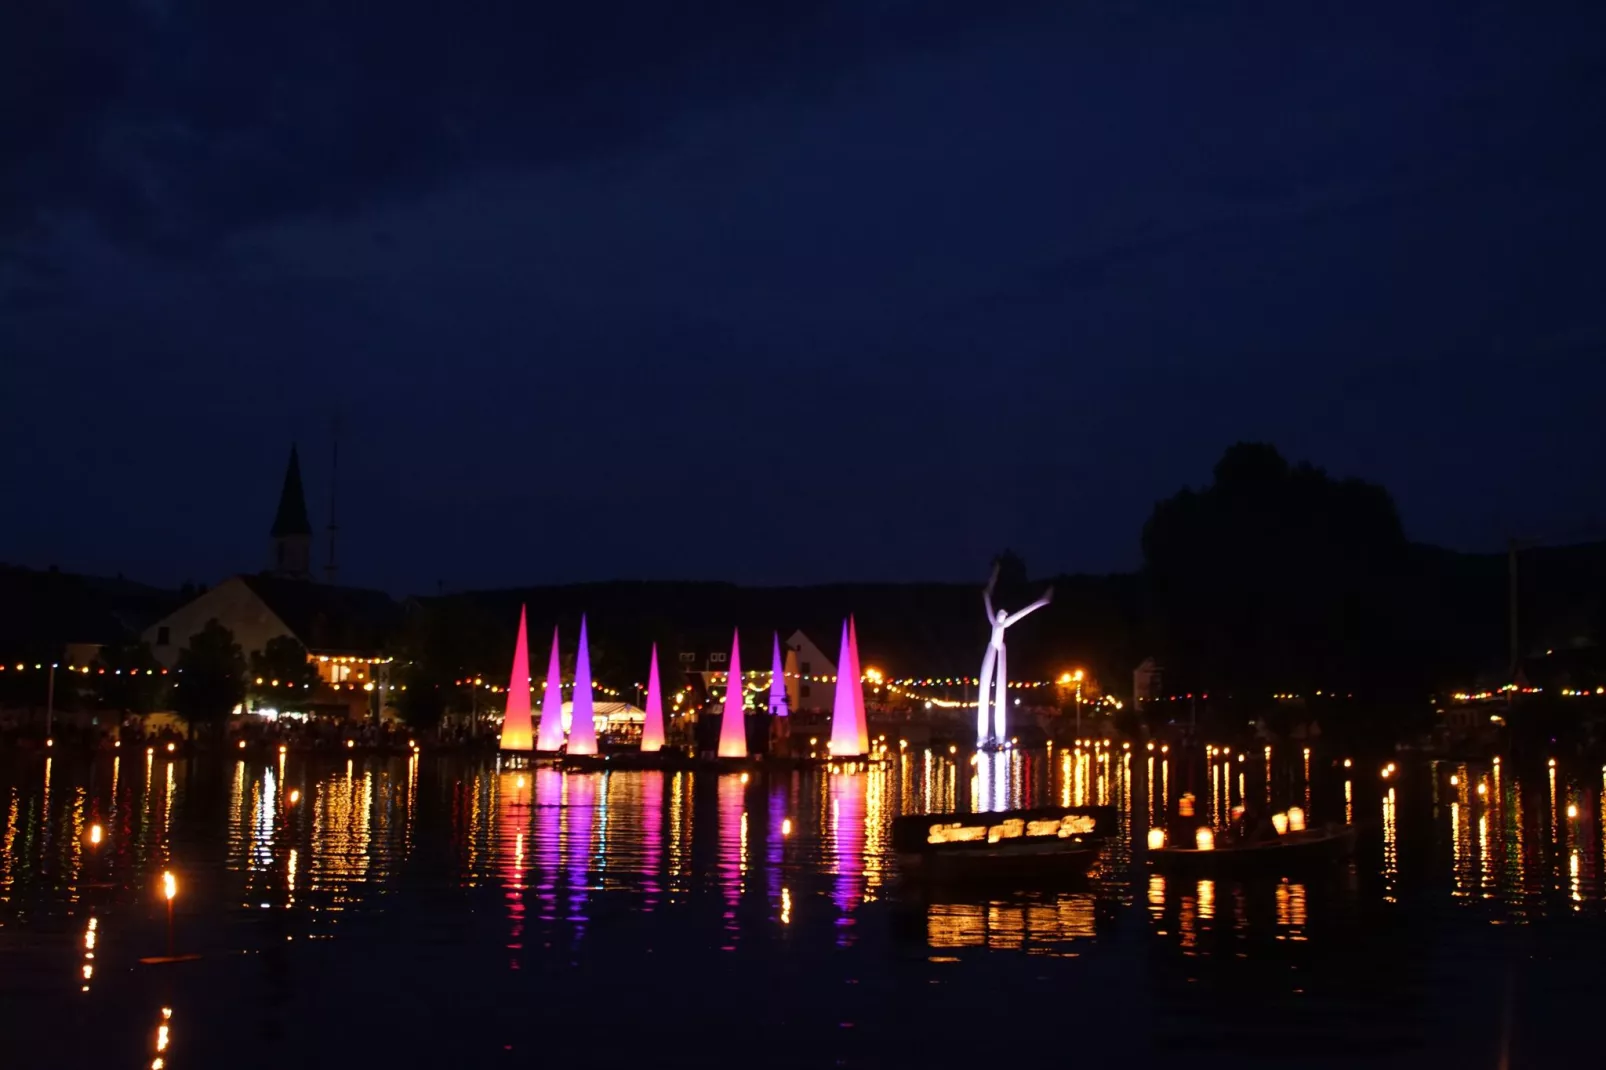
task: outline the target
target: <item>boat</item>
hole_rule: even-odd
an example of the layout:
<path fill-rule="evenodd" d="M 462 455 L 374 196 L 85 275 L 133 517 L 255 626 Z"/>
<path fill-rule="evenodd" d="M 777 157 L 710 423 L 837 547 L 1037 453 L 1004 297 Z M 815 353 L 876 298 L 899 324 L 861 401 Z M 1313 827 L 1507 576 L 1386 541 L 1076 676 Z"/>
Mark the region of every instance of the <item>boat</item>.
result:
<path fill-rule="evenodd" d="M 1148 862 L 1154 869 L 1192 872 L 1267 871 L 1298 866 L 1320 865 L 1346 858 L 1353 852 L 1357 831 L 1354 825 L 1335 825 L 1285 832 L 1265 840 L 1217 843 L 1202 849 L 1199 844 L 1149 847 Z"/>
<path fill-rule="evenodd" d="M 917 882 L 948 883 L 1008 881 L 1018 885 L 1083 876 L 1098 858 L 1105 841 L 1117 828 L 1117 815 L 1113 807 L 1058 807 L 976 813 L 943 813 L 898 817 L 892 824 L 892 844 L 904 877 Z"/>

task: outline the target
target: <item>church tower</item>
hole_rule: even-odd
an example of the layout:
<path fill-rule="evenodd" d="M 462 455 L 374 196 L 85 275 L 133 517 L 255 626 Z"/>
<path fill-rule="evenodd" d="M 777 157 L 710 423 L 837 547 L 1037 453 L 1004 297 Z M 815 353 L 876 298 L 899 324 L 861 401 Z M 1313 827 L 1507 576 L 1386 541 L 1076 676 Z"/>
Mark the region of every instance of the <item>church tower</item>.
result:
<path fill-rule="evenodd" d="M 272 541 L 272 559 L 268 570 L 272 575 L 294 579 L 311 579 L 310 556 L 312 532 L 306 506 L 297 450 L 293 444 L 289 459 L 277 512 L 270 533 Z"/>

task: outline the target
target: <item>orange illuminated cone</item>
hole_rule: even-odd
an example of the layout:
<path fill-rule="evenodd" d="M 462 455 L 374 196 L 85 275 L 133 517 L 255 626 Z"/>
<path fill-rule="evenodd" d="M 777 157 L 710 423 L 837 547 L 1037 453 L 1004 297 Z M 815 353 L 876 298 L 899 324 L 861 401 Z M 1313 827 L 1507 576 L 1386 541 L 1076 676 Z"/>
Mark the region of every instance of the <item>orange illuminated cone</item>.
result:
<path fill-rule="evenodd" d="M 526 609 L 522 605 L 499 748 L 505 751 L 529 752 L 533 746 L 531 716 L 529 663 L 528 659 Z"/>

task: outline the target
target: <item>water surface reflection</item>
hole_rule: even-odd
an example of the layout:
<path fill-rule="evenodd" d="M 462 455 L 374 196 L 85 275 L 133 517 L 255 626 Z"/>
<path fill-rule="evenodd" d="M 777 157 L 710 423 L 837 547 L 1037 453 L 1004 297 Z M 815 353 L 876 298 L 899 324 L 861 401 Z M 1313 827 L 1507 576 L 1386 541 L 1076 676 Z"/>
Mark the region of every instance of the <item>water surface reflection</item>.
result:
<path fill-rule="evenodd" d="M 1267 1053 L 1257 1031 L 1226 1025 L 1246 999 L 1286 1017 L 1276 1034 L 1400 1060 L 1423 1044 L 1487 1057 L 1503 1015 L 1521 1021 L 1534 1059 L 1566 1035 L 1539 1027 L 1573 1008 L 1598 971 L 1606 798 L 1600 773 L 1545 763 L 1403 763 L 1389 780 L 1321 752 L 1131 750 L 1097 745 L 977 756 L 905 748 L 867 770 L 573 774 L 451 759 L 177 759 L 153 752 L 99 759 L 13 756 L 0 760 L 0 939 L 11 965 L 0 978 L 0 1015 L 22 1032 L 26 1066 L 184 1057 L 187 1065 L 334 1065 L 355 1058 L 434 1056 L 474 1066 L 535 1045 L 530 1013 L 563 1026 L 539 1041 L 583 1062 L 601 1049 L 663 1059 L 665 1043 L 691 1057 L 689 1021 L 716 1021 L 749 1046 L 782 1014 L 796 1060 L 868 1065 L 919 1054 L 948 1066 L 972 1041 L 932 1035 L 930 1018 L 995 998 L 1035 999 L 1046 982 L 1092 1014 L 1140 1015 L 1150 1026 L 1140 1038 L 1111 1031 L 1107 1050 L 1200 1048 L 1195 1066 Z M 1121 832 L 1086 883 L 1047 893 L 952 895 L 903 886 L 888 841 L 893 817 L 968 805 L 1110 804 L 1121 811 Z M 1141 854 L 1147 828 L 1226 823 L 1235 805 L 1305 805 L 1314 821 L 1356 819 L 1366 830 L 1354 863 L 1300 879 L 1178 879 L 1148 872 Z M 168 868 L 179 880 L 173 937 L 190 964 L 145 965 L 166 950 L 167 917 L 155 887 Z M 167 1009 L 168 1048 L 154 1051 L 151 998 Z M 1480 980 L 1445 993 L 1434 980 L 1448 972 Z"/>

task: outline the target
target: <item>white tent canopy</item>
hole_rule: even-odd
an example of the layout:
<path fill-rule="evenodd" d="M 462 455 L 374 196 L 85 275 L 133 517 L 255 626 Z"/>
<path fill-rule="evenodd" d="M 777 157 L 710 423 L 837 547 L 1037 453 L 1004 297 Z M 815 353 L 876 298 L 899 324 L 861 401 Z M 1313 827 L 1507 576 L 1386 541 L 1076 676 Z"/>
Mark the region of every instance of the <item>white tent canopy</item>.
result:
<path fill-rule="evenodd" d="M 594 701 L 593 705 L 595 726 L 598 732 L 616 731 L 632 725 L 638 729 L 644 723 L 645 710 L 625 702 Z M 572 723 L 573 701 L 566 701 L 562 708 L 563 727 L 567 733 Z"/>

